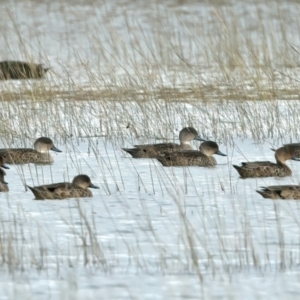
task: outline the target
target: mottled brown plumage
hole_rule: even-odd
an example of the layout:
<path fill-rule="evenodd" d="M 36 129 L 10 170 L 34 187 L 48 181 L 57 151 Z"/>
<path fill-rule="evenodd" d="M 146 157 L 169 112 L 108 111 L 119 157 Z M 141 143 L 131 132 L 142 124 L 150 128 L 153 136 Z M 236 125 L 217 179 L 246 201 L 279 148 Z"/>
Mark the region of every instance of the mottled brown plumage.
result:
<path fill-rule="evenodd" d="M 299 146 L 285 146 L 280 148 L 275 151 L 275 155 L 276 163 L 273 163 L 269 161 L 244 162 L 242 162 L 242 166 L 232 165 L 238 172 L 242 178 L 259 177 L 278 177 L 291 176 L 292 172 L 290 168 L 286 165 L 286 160 L 292 159 L 295 160 L 294 155 L 295 151 L 299 151 Z"/>
<path fill-rule="evenodd" d="M 1 62 L 0 63 L 0 80 L 4 80 L 29 79 L 38 79 L 42 78 L 49 69 L 50 68 L 44 68 L 42 64 L 37 64 L 19 61 L 3 61 Z"/>
<path fill-rule="evenodd" d="M 54 146 L 53 142 L 50 138 L 44 137 L 40 137 L 35 141 L 34 146 L 35 149 L 27 148 L 14 148 L 0 149 L 0 154 L 3 158 L 5 163 L 12 164 L 38 163 L 53 163 L 53 157 L 49 154 L 49 150 L 58 152 L 62 152 Z"/>
<path fill-rule="evenodd" d="M 4 160 L 4 159 L 1 155 L 0 158 L 0 167 L 5 169 L 9 169 L 9 167 L 5 165 Z"/>
<path fill-rule="evenodd" d="M 264 198 L 277 199 L 292 199 L 299 200 L 300 198 L 300 186 L 298 185 L 281 185 L 277 186 L 273 186 L 261 187 L 261 190 L 259 190 L 255 191 L 261 194 Z"/>
<path fill-rule="evenodd" d="M 32 192 L 35 196 L 35 200 L 43 200 L 48 199 L 52 200 L 57 199 L 76 198 L 87 197 L 92 197 L 93 195 L 91 191 L 87 188 L 94 188 L 98 189 L 99 187 L 95 186 L 87 175 L 82 174 L 75 177 L 72 182 L 73 183 L 65 182 L 56 183 L 54 184 L 37 186 L 33 187 L 27 186 Z"/>
<path fill-rule="evenodd" d="M 6 175 L 5 171 L 1 168 L 0 169 L 0 192 L 5 192 L 9 191 L 9 189 L 7 183 L 6 181 L 5 183 L 4 176 Z"/>
<path fill-rule="evenodd" d="M 226 155 L 219 151 L 217 143 L 210 141 L 205 141 L 199 146 L 199 151 L 193 150 L 180 151 L 172 152 L 166 153 L 168 152 L 161 152 L 157 158 L 163 166 L 198 166 L 211 167 L 216 165 L 216 160 L 212 155 L 216 154 L 226 156 Z"/>
<path fill-rule="evenodd" d="M 204 141 L 200 136 L 199 138 L 197 131 L 192 127 L 185 127 L 180 131 L 179 135 L 180 145 L 175 143 L 164 143 L 152 144 L 138 145 L 134 145 L 135 148 L 121 148 L 128 153 L 134 158 L 155 158 L 162 152 L 184 151 L 185 150 L 194 150 L 190 144 L 191 140 L 195 140 Z"/>

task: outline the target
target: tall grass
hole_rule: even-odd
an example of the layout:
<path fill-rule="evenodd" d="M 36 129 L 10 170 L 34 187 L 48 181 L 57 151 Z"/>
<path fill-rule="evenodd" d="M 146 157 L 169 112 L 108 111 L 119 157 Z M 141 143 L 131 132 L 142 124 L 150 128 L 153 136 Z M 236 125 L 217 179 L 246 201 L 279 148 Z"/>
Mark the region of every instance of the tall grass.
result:
<path fill-rule="evenodd" d="M 57 278 L 68 268 L 83 267 L 107 275 L 136 271 L 146 274 L 189 274 L 198 279 L 198 285 L 218 277 L 230 278 L 234 272 L 290 271 L 299 263 L 300 253 L 298 238 L 297 204 L 262 202 L 258 209 L 256 198 L 245 191 L 250 187 L 244 182 L 234 182 L 231 170 L 231 163 L 236 153 L 244 155 L 236 144 L 236 138 L 268 142 L 272 146 L 299 139 L 299 103 L 295 100 L 299 100 L 299 40 L 295 33 L 299 31 L 299 6 L 293 2 L 274 1 L 271 5 L 259 1 L 241 6 L 233 2 L 229 5 L 219 1 L 204 2 L 185 1 L 181 4 L 170 1 L 164 3 L 127 1 L 113 5 L 108 1 L 90 1 L 87 5 L 78 1 L 71 6 L 69 2 L 57 3 L 23 1 L 14 3 L 14 7 L 1 2 L 1 59 L 19 59 L 45 63 L 53 68 L 42 81 L 0 82 L 0 147 L 30 147 L 37 136 L 50 136 L 57 145 L 63 145 L 65 164 L 61 166 L 53 165 L 47 174 L 42 168 L 17 167 L 16 171 L 24 187 L 27 183 L 40 184 L 55 181 L 59 172 L 61 180 L 72 180 L 71 173 L 87 172 L 95 178 L 101 178 L 101 191 L 96 200 L 101 204 L 76 201 L 65 202 L 61 204 L 38 204 L 34 214 L 8 194 L 0 216 L 0 263 L 9 274 L 34 270 L 51 274 L 54 269 Z M 177 141 L 179 130 L 185 126 L 194 126 L 203 137 L 218 141 L 229 150 L 228 166 L 215 177 L 208 175 L 205 182 L 197 182 L 197 171 L 189 168 L 164 168 L 151 161 L 144 163 L 142 172 L 139 160 L 127 162 L 119 147 L 145 142 L 162 141 Z M 45 213 L 51 214 L 53 223 L 38 217 Z M 86 154 L 79 151 L 85 142 Z M 29 23 L 24 25 L 24 17 Z"/>
<path fill-rule="evenodd" d="M 294 99 L 299 91 L 297 76 L 299 64 L 299 40 L 296 34 L 299 29 L 299 8 L 297 4 L 274 1 L 269 7 L 258 1 L 241 7 L 237 5 L 221 5 L 217 2 L 202 4 L 191 2 L 186 6 L 154 2 L 146 4 L 127 1 L 121 5 L 111 5 L 107 2 L 95 1 L 83 6 L 69 6 L 67 1 L 60 5 L 54 4 L 50 6 L 29 1 L 17 3 L 14 10 L 2 3 L 3 14 L 2 35 L 3 48 L 1 55 L 2 59 L 19 59 L 39 61 L 53 66 L 53 70 L 47 75 L 47 80 L 37 84 L 21 83 L 17 90 L 10 84 L 1 86 L 3 100 L 12 100 L 28 98 L 34 100 L 47 100 L 66 95 L 72 100 L 86 100 L 95 99 L 143 101 L 159 99 L 169 102 L 173 101 L 254 100 Z M 25 12 L 32 19 L 26 28 L 22 22 Z M 45 21 L 40 15 L 51 12 L 51 17 Z M 38 28 L 34 28 L 36 22 L 41 22 Z"/>

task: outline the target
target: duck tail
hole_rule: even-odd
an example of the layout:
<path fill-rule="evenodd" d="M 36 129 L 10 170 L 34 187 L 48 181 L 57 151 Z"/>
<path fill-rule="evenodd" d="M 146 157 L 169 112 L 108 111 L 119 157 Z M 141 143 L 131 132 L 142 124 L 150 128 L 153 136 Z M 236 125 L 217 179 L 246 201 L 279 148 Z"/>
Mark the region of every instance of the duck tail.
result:
<path fill-rule="evenodd" d="M 239 172 L 241 169 L 241 167 L 236 165 L 231 165 Z"/>
<path fill-rule="evenodd" d="M 128 153 L 134 157 L 138 150 L 137 148 L 123 148 L 121 149 Z"/>
<path fill-rule="evenodd" d="M 28 185 L 25 186 L 30 189 L 32 193 L 36 196 L 36 189 L 35 188 Z"/>
<path fill-rule="evenodd" d="M 28 188 L 33 192 L 34 190 L 34 188 L 28 185 L 25 186 Z"/>
<path fill-rule="evenodd" d="M 34 195 L 35 196 L 35 200 L 44 200 L 44 197 L 42 197 L 39 191 L 34 187 L 32 187 L 28 185 L 26 185 L 27 189 L 28 187 Z"/>
<path fill-rule="evenodd" d="M 242 178 L 244 178 L 243 170 L 242 166 L 234 165 L 232 165 L 237 171 Z"/>
<path fill-rule="evenodd" d="M 266 196 L 267 196 L 265 192 L 260 190 L 256 190 L 257 194 L 258 192 L 262 197 L 266 198 Z"/>
<path fill-rule="evenodd" d="M 263 198 L 274 199 L 278 199 L 282 198 L 276 193 L 265 189 L 261 190 L 256 190 L 256 192 L 260 194 Z"/>

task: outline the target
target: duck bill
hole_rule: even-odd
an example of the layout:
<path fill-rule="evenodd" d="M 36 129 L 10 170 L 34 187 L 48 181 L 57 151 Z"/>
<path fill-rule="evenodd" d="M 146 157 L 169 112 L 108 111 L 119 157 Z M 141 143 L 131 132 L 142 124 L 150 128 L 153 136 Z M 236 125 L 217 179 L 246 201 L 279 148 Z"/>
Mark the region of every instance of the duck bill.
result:
<path fill-rule="evenodd" d="M 291 160 L 298 161 L 300 161 L 300 158 L 298 157 L 292 157 Z"/>
<path fill-rule="evenodd" d="M 4 184 L 8 185 L 8 183 L 6 181 L 2 180 L 1 182 Z"/>
<path fill-rule="evenodd" d="M 223 156 L 227 156 L 227 155 L 218 150 L 216 153 L 218 155 Z"/>
<path fill-rule="evenodd" d="M 56 152 L 63 152 L 54 146 L 51 147 L 53 148 L 49 149 Z"/>
<path fill-rule="evenodd" d="M 99 189 L 99 187 L 95 185 L 92 183 L 91 183 L 89 187 L 91 188 L 98 189 Z"/>
<path fill-rule="evenodd" d="M 197 136 L 196 135 L 195 140 L 202 141 L 206 141 L 208 140 L 201 138 L 203 137 Z"/>
<path fill-rule="evenodd" d="M 10 169 L 7 165 L 3 164 L 1 167 L 5 169 Z"/>

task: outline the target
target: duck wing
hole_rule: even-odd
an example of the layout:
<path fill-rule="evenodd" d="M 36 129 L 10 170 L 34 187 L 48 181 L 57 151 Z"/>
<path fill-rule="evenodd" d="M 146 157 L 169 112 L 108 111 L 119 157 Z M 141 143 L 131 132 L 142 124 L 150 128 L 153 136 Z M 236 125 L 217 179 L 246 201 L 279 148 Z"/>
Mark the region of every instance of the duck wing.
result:
<path fill-rule="evenodd" d="M 263 189 L 273 191 L 292 190 L 299 190 L 300 192 L 300 186 L 298 185 L 277 185 L 275 186 L 276 185 L 272 186 L 262 187 Z"/>
<path fill-rule="evenodd" d="M 57 189 L 70 189 L 72 186 L 72 184 L 68 182 L 59 182 L 61 183 L 56 183 L 52 184 L 39 186 L 35 187 L 36 189 L 43 190 L 51 192 L 53 192 Z"/>
<path fill-rule="evenodd" d="M 166 152 L 170 151 L 174 151 L 181 148 L 180 147 L 178 144 L 174 143 L 159 143 L 157 144 L 149 144 L 139 145 L 135 145 L 133 146 L 142 150 L 146 150 L 150 148 L 154 148 L 156 151 L 160 152 L 164 151 Z"/>
<path fill-rule="evenodd" d="M 246 168 L 250 168 L 267 167 L 273 167 L 278 165 L 274 163 L 269 161 L 256 161 L 254 162 L 242 162 L 242 167 Z"/>
<path fill-rule="evenodd" d="M 32 192 L 36 198 L 35 197 L 36 200 L 55 199 L 61 199 L 63 198 L 62 196 L 58 197 L 58 194 L 62 194 L 66 195 L 64 198 L 66 198 L 72 188 L 72 184 L 67 182 L 62 182 L 60 183 L 56 183 L 47 185 L 35 186 L 33 187 L 27 186 Z"/>
<path fill-rule="evenodd" d="M 261 190 L 257 190 L 257 192 L 263 196 L 264 198 L 279 199 L 300 199 L 300 186 L 298 185 L 279 185 L 277 186 L 273 186 L 261 187 Z"/>

